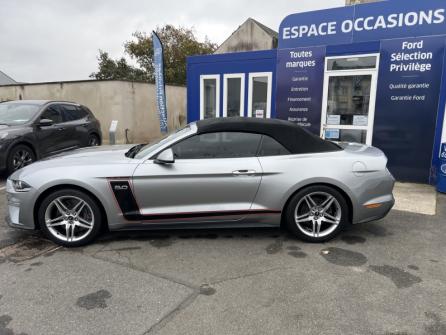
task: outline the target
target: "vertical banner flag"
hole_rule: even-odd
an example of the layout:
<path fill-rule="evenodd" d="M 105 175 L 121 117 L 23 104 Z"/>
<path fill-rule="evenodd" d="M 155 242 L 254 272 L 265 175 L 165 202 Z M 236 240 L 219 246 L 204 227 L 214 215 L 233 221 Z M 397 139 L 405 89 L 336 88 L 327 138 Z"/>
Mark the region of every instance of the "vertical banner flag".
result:
<path fill-rule="evenodd" d="M 158 112 L 160 123 L 160 129 L 162 133 L 168 133 L 167 118 L 166 99 L 164 77 L 163 47 L 161 42 L 159 38 L 154 31 L 152 34 L 152 39 L 154 54 L 154 73 L 155 77 L 156 93 Z"/>

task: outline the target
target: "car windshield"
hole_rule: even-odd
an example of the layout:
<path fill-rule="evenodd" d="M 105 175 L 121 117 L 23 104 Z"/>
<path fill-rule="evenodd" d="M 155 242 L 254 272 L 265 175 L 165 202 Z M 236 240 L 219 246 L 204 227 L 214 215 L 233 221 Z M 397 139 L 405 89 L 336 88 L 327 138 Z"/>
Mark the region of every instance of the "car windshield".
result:
<path fill-rule="evenodd" d="M 10 103 L 6 102 L 4 103 L 0 103 L 0 124 L 13 125 L 19 125 L 24 124 L 31 120 L 36 114 L 40 110 L 40 105 L 28 103 Z"/>
<path fill-rule="evenodd" d="M 165 144 L 176 139 L 181 137 L 186 134 L 190 132 L 191 130 L 190 126 L 187 126 L 159 140 L 158 142 L 150 143 L 144 146 L 137 148 L 139 147 L 134 147 L 128 152 L 130 152 L 135 149 L 135 152 L 131 156 L 137 159 L 140 159 L 150 155 L 153 152 Z"/>

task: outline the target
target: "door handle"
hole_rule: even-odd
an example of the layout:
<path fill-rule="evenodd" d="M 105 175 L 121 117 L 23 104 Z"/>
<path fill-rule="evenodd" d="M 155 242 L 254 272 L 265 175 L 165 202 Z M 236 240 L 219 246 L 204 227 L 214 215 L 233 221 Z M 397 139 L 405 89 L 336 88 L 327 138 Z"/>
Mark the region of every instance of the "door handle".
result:
<path fill-rule="evenodd" d="M 232 172 L 232 174 L 235 176 L 241 176 L 245 175 L 247 176 L 251 176 L 256 174 L 256 171 L 254 170 L 237 170 Z"/>
<path fill-rule="evenodd" d="M 59 127 L 58 130 L 61 131 L 65 130 L 65 128 L 63 127 Z"/>

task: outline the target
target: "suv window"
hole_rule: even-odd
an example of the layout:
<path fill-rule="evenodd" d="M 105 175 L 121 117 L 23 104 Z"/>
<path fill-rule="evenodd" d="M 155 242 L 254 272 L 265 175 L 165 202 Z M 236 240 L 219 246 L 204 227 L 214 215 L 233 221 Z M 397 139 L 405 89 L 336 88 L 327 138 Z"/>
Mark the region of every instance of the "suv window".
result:
<path fill-rule="evenodd" d="M 63 105 L 63 110 L 64 118 L 65 122 L 75 121 L 83 118 L 87 116 L 87 112 L 85 111 L 81 108 L 77 106 L 71 105 Z"/>
<path fill-rule="evenodd" d="M 186 139 L 174 145 L 172 149 L 177 159 L 190 159 L 213 158 L 230 158 L 255 157 L 261 140 L 261 135 L 252 133 L 232 132 L 220 132 L 218 133 L 212 133 L 196 135 Z"/>
<path fill-rule="evenodd" d="M 40 119 L 48 119 L 52 120 L 54 124 L 62 123 L 63 122 L 61 110 L 60 112 L 60 106 L 58 105 L 50 105 L 41 115 Z"/>
<path fill-rule="evenodd" d="M 260 148 L 258 154 L 258 156 L 262 157 L 263 156 L 272 156 L 289 155 L 290 153 L 286 148 L 270 136 L 264 135 L 262 139 L 261 147 Z"/>

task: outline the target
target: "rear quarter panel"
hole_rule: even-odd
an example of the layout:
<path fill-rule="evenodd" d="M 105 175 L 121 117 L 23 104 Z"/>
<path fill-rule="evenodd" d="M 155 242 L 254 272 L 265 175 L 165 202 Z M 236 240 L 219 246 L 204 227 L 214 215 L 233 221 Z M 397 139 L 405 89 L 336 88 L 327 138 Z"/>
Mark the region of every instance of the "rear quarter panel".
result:
<path fill-rule="evenodd" d="M 356 154 L 344 151 L 337 152 L 288 156 L 260 157 L 259 160 L 263 170 L 263 175 L 261 183 L 253 208 L 267 208 L 283 210 L 288 200 L 295 193 L 301 189 L 314 184 L 326 184 L 334 186 L 343 191 L 348 197 L 353 209 L 352 218 L 353 222 L 361 221 L 364 214 L 362 210 L 364 204 L 375 198 L 383 196 L 392 192 L 393 182 L 388 177 L 385 168 L 385 157 L 372 157 L 373 164 L 368 163 L 368 157 L 360 157 Z M 381 169 L 358 173 L 353 172 L 353 167 L 359 161 L 365 165 L 372 165 L 376 168 L 379 163 L 375 160 L 380 160 Z"/>

